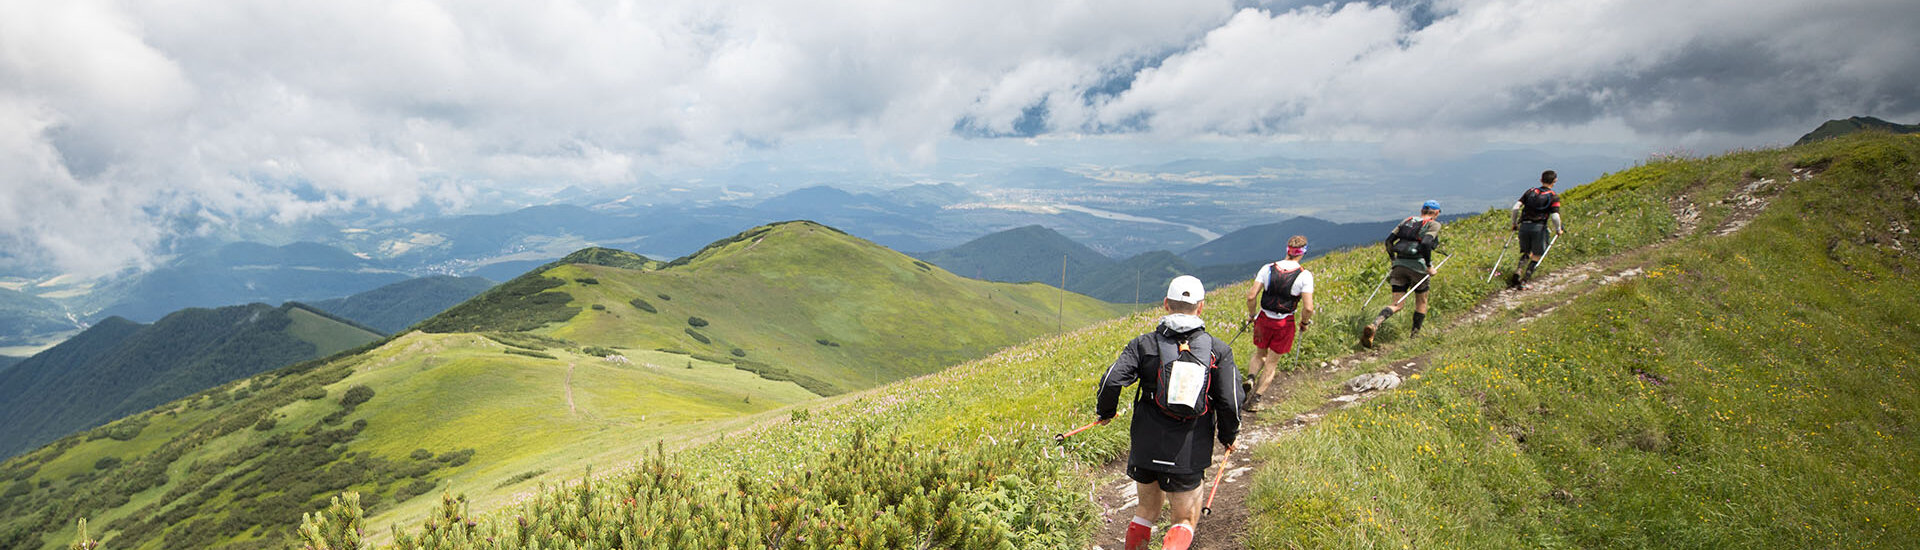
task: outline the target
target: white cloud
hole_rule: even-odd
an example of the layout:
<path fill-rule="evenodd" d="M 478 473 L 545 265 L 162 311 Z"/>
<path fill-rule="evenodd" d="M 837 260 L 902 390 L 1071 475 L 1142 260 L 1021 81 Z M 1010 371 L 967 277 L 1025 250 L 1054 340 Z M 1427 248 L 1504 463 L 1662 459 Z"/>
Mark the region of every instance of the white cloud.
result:
<path fill-rule="evenodd" d="M 0 222 L 3 252 L 66 269 L 99 272 L 142 259 L 172 218 L 297 220 L 355 208 L 463 207 L 489 186 L 636 185 L 646 173 L 726 161 L 735 150 L 826 138 L 864 142 L 877 164 L 932 160 L 955 130 L 1005 135 L 1142 132 L 1164 141 L 1224 135 L 1287 140 L 1362 139 L 1411 155 L 1442 155 L 1484 140 L 1537 140 L 1558 131 L 1680 144 L 1773 138 L 1823 119 L 1864 113 L 1891 116 L 1920 114 L 1920 41 L 1910 29 L 1920 5 L 1907 0 L 1818 2 L 1450 0 L 1423 5 L 1398 2 L 1238 10 L 1228 0 L 954 0 L 556 1 L 351 0 L 291 3 L 0 0 Z"/>

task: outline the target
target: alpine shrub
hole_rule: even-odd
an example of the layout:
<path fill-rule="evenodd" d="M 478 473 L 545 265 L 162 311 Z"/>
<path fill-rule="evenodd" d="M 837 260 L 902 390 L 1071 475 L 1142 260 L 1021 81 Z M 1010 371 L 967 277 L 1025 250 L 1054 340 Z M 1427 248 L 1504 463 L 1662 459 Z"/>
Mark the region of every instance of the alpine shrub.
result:
<path fill-rule="evenodd" d="M 343 407 L 352 408 L 369 400 L 374 396 L 374 390 L 364 385 L 358 385 L 356 384 L 347 389 L 343 395 L 340 402 Z"/>

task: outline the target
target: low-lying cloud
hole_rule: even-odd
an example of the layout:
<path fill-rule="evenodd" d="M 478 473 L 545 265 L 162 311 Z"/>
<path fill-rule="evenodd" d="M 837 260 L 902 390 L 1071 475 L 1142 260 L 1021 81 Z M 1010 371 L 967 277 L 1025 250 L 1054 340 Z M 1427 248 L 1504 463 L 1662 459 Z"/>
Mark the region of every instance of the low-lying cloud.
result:
<path fill-rule="evenodd" d="M 142 262 L 180 217 L 293 221 L 353 209 L 464 208 L 480 188 L 522 186 L 632 186 L 651 170 L 722 163 L 735 151 L 829 137 L 860 136 L 877 156 L 927 162 L 952 137 L 1140 133 L 1173 140 L 1203 136 L 1386 141 L 1420 152 L 1484 140 L 1617 140 L 1657 146 L 1714 139 L 1733 144 L 1775 139 L 1824 119 L 1865 113 L 1894 118 L 1920 115 L 1920 41 L 1909 27 L 1920 18 L 1920 5 L 1904 0 L 1818 2 L 1470 0 L 1241 7 L 1224 0 L 823 2 L 463 2 L 412 0 L 281 3 L 0 0 L 0 249 L 15 260 L 97 274 Z"/>

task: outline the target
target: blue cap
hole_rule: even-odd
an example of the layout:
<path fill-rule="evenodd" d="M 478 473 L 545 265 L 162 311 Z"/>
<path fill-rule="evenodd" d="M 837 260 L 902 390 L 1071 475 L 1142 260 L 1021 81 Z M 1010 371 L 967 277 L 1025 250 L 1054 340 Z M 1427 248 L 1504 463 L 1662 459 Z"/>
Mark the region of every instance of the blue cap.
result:
<path fill-rule="evenodd" d="M 1429 209 L 1437 211 L 1441 210 L 1440 203 L 1436 200 L 1427 200 L 1422 207 L 1424 209 Z"/>

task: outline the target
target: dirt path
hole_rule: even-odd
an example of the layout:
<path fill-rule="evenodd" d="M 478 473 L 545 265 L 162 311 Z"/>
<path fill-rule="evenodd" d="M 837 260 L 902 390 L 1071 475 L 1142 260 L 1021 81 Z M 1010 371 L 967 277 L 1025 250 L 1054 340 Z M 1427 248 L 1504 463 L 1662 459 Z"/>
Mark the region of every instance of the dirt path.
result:
<path fill-rule="evenodd" d="M 571 380 L 573 376 L 575 365 L 569 362 L 564 382 L 565 396 L 570 416 L 577 414 L 571 386 Z"/>
<path fill-rule="evenodd" d="M 1227 468 L 1211 514 L 1202 518 L 1196 532 L 1194 549 L 1245 548 L 1251 509 L 1247 506 L 1253 475 L 1260 464 L 1251 450 L 1309 427 L 1335 410 L 1359 405 L 1387 392 L 1383 391 L 1354 392 L 1341 383 L 1314 409 L 1282 419 L 1261 416 L 1275 412 L 1250 413 L 1237 443 L 1240 449 L 1208 472 L 1208 481 L 1201 490 L 1210 490 L 1218 467 Z M 1525 308 L 1519 323 L 1532 322 L 1599 288 L 1641 276 L 1646 269 L 1644 252 L 1666 246 L 1697 232 L 1702 218 L 1700 209 L 1682 195 L 1669 203 L 1677 224 L 1676 231 L 1661 241 L 1608 257 L 1555 270 L 1534 281 L 1525 289 L 1504 289 L 1492 293 L 1467 313 L 1448 323 L 1447 327 L 1484 322 L 1505 311 Z M 1102 483 L 1094 496 L 1104 522 L 1091 547 L 1097 550 L 1121 549 L 1138 498 L 1133 481 L 1125 477 L 1125 456 L 1103 466 Z M 1782 186 L 1772 179 L 1762 179 L 1747 183 L 1721 202 L 1733 209 L 1711 234 L 1725 237 L 1746 226 L 1762 212 Z M 1281 396 L 1300 391 L 1318 391 L 1311 383 L 1350 367 L 1379 360 L 1392 345 L 1379 349 L 1363 351 L 1320 363 L 1318 374 L 1306 369 L 1282 374 L 1273 384 Z M 1427 368 L 1427 358 L 1421 357 L 1372 369 L 1371 372 L 1392 371 L 1404 379 Z M 1815 169 L 1795 168 L 1787 183 L 1803 181 L 1819 174 Z M 1156 538 L 1164 532 L 1156 528 Z"/>

